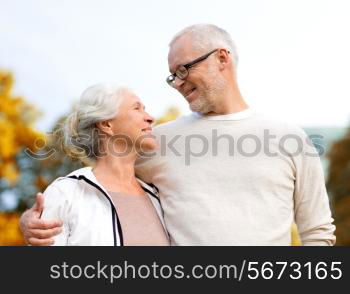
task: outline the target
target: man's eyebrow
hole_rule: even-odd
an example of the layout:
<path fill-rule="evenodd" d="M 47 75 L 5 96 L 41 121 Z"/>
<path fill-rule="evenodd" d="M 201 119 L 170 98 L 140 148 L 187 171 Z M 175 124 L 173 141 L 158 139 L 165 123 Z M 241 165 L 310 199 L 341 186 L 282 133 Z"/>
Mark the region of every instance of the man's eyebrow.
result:
<path fill-rule="evenodd" d="M 171 70 L 171 68 L 169 68 L 169 72 L 172 74 L 174 74 L 176 71 L 180 66 L 184 66 L 192 62 L 192 60 L 189 61 L 177 64 L 174 71 Z"/>
<path fill-rule="evenodd" d="M 180 66 L 186 64 L 184 63 L 178 63 L 180 64 L 175 64 L 175 66 L 169 68 L 169 72 L 172 74 L 174 74 L 176 71 Z M 173 67 L 174 70 L 172 70 Z"/>
<path fill-rule="evenodd" d="M 169 72 L 172 74 L 174 74 L 176 70 L 171 70 L 173 69 L 169 68 Z"/>

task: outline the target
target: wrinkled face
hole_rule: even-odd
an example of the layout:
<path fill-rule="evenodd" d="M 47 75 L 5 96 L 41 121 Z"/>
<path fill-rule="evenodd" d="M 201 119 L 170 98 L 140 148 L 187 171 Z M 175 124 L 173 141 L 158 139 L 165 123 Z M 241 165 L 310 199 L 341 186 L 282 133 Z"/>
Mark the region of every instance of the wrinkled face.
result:
<path fill-rule="evenodd" d="M 145 111 L 145 107 L 138 96 L 133 93 L 129 91 L 126 91 L 120 105 L 119 104 L 118 113 L 116 117 L 110 121 L 111 126 L 114 136 L 122 138 L 129 138 L 124 141 L 127 142 L 128 147 L 134 147 L 138 151 L 148 151 L 152 150 L 156 147 L 156 143 L 154 138 L 152 134 L 152 126 L 154 119 Z"/>
<path fill-rule="evenodd" d="M 213 111 L 216 99 L 224 90 L 225 82 L 220 72 L 216 53 L 214 53 L 203 61 L 195 65 L 189 69 L 189 74 L 185 80 L 181 80 L 176 78 L 174 86 L 184 97 L 189 104 L 191 110 L 195 112 L 206 113 Z M 174 73 L 178 67 L 178 66 L 183 65 L 209 52 L 210 50 L 216 48 L 210 48 L 206 51 L 199 50 L 195 50 L 192 45 L 192 41 L 189 35 L 184 35 L 175 41 L 170 48 L 168 56 L 169 72 Z"/>

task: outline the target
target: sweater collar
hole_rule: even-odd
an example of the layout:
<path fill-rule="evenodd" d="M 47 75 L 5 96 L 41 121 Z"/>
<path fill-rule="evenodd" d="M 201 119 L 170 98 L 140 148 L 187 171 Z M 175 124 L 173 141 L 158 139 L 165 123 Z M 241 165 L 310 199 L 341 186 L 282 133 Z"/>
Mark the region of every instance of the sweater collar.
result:
<path fill-rule="evenodd" d="M 247 109 L 238 112 L 222 115 L 205 115 L 198 113 L 194 113 L 197 117 L 202 119 L 216 121 L 236 121 L 244 119 L 251 117 L 254 113 L 254 112 L 251 108 L 247 108 Z"/>

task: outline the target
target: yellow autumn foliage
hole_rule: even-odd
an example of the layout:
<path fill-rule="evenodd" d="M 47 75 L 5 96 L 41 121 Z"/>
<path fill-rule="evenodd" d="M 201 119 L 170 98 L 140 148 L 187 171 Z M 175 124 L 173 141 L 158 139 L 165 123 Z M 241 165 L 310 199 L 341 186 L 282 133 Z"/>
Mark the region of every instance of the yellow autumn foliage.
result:
<path fill-rule="evenodd" d="M 178 108 L 174 107 L 170 107 L 165 113 L 166 114 L 162 115 L 159 119 L 157 119 L 155 123 L 156 125 L 165 123 L 176 119 L 180 114 L 180 112 Z"/>
<path fill-rule="evenodd" d="M 19 97 L 13 96 L 12 91 L 14 81 L 12 74 L 6 71 L 0 71 L 0 155 L 0 178 L 5 179 L 9 184 L 14 185 L 19 177 L 19 173 L 15 158 L 18 153 L 25 148 L 28 148 L 34 152 L 40 147 L 38 142 L 45 139 L 45 135 L 34 130 L 32 126 L 39 114 L 39 113 L 33 106 L 25 102 L 23 98 Z"/>
<path fill-rule="evenodd" d="M 1 214 L 0 212 L 0 246 L 18 246 L 25 245 L 23 238 L 20 232 L 19 225 L 19 219 L 20 215 L 19 213 L 15 213 Z"/>

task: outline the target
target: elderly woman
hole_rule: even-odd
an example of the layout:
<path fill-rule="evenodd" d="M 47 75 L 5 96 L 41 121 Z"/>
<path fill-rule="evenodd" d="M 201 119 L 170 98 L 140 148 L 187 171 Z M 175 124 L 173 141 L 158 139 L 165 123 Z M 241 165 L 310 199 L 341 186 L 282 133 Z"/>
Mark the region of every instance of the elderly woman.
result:
<path fill-rule="evenodd" d="M 62 232 L 54 237 L 54 245 L 84 245 L 145 246 L 150 245 L 163 246 L 170 245 L 162 217 L 162 213 L 156 187 L 147 184 L 135 177 L 134 166 L 136 160 L 143 152 L 152 151 L 156 146 L 155 139 L 151 136 L 153 119 L 145 110 L 144 106 L 139 98 L 127 88 L 119 88 L 102 85 L 96 85 L 89 88 L 83 93 L 75 111 L 67 118 L 63 130 L 65 151 L 81 158 L 86 157 L 94 161 L 93 167 L 87 167 L 76 170 L 66 176 L 57 179 L 44 191 L 44 207 L 41 218 L 47 220 L 60 219 L 63 223 Z"/>

